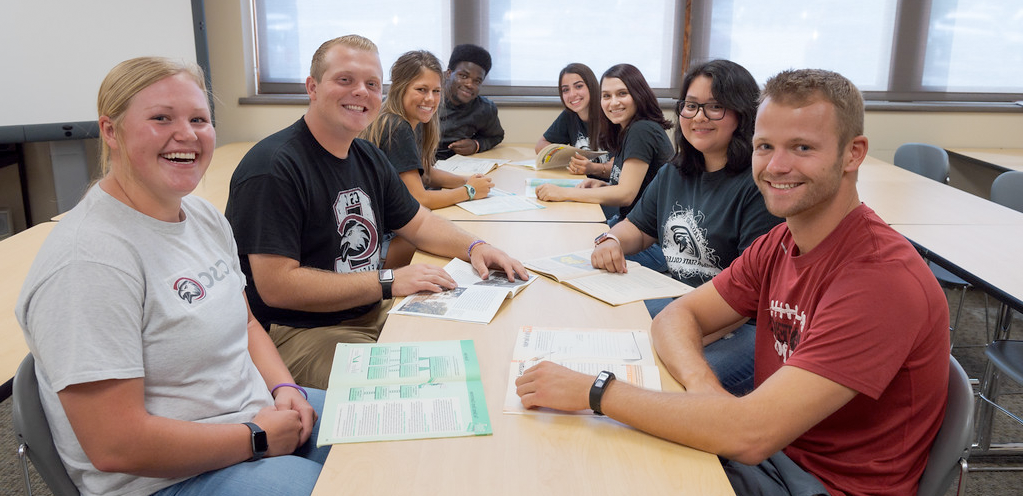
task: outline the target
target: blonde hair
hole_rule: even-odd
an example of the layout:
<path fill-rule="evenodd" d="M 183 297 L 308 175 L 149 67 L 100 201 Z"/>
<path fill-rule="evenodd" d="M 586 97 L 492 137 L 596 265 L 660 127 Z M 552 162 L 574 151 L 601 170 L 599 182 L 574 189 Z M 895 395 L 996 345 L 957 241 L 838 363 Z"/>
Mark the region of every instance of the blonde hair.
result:
<path fill-rule="evenodd" d="M 378 146 L 392 139 L 393 135 L 384 133 L 389 129 L 394 129 L 392 122 L 398 118 L 404 121 L 409 121 L 403 105 L 404 96 L 410 85 L 426 70 L 435 73 L 440 77 L 443 71 L 439 59 L 428 51 L 420 50 L 407 52 L 398 58 L 391 68 L 391 85 L 380 114 L 360 136 Z M 422 124 L 419 144 L 424 177 L 428 177 L 433 163 L 440 138 L 439 111 L 435 111 L 429 122 Z M 443 101 L 443 95 L 438 101 L 438 107 Z"/>
<path fill-rule="evenodd" d="M 120 142 L 123 131 L 123 119 L 135 95 L 150 86 L 165 78 L 181 74 L 188 74 L 204 93 L 208 93 L 203 70 L 195 63 L 185 63 L 161 57 L 140 57 L 124 61 L 115 66 L 107 75 L 102 82 L 98 93 L 97 104 L 98 115 L 109 117 L 114 124 L 116 139 Z M 102 175 L 106 175 L 110 169 L 110 149 L 105 140 L 101 140 L 101 161 Z M 127 151 L 121 146 L 121 159 L 124 164 L 128 164 Z"/>
<path fill-rule="evenodd" d="M 830 71 L 818 69 L 785 70 L 768 80 L 760 97 L 761 103 L 769 98 L 779 103 L 791 105 L 801 105 L 810 104 L 818 100 L 823 100 L 832 104 L 836 111 L 836 129 L 840 151 L 856 137 L 864 134 L 864 104 L 862 94 L 852 82 L 840 74 Z"/>
<path fill-rule="evenodd" d="M 378 47 L 370 40 L 362 36 L 354 34 L 349 34 L 325 42 L 317 49 L 312 58 L 310 69 L 310 75 L 315 81 L 320 82 L 323 75 L 327 68 L 326 57 L 331 48 L 337 45 L 342 45 L 354 49 L 368 51 L 378 55 Z"/>

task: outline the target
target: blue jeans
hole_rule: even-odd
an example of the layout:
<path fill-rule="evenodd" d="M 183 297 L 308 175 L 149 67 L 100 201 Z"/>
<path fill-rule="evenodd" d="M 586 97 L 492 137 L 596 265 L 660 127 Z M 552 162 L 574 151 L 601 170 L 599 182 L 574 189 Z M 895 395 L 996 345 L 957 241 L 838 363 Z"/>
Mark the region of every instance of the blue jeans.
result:
<path fill-rule="evenodd" d="M 321 421 L 316 421 L 310 438 L 291 455 L 264 458 L 257 461 L 239 463 L 225 468 L 204 473 L 158 491 L 153 495 L 168 496 L 172 495 L 184 496 L 217 494 L 221 496 L 278 495 L 310 495 L 329 451 L 329 445 L 318 449 L 315 445 Z M 325 394 L 323 390 L 307 388 L 310 403 L 321 417 Z"/>
<path fill-rule="evenodd" d="M 722 337 L 704 348 L 704 357 L 724 388 L 736 396 L 741 396 L 749 393 L 754 387 L 753 373 L 755 338 L 755 326 L 754 322 L 748 322 L 734 331 Z M 669 298 L 644 301 L 652 318 L 656 315 L 675 299 Z"/>
<path fill-rule="evenodd" d="M 659 243 L 655 242 L 652 246 L 632 255 L 626 255 L 625 259 L 637 262 L 646 267 L 660 273 L 665 273 L 669 270 L 664 256 L 663 251 Z"/>

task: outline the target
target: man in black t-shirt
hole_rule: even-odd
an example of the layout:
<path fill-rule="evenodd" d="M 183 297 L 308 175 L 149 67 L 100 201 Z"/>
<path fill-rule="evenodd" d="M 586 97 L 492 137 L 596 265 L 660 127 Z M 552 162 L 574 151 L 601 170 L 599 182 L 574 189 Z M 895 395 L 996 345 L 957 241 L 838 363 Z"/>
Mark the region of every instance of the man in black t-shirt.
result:
<path fill-rule="evenodd" d="M 378 336 L 392 297 L 427 291 L 435 292 L 456 287 L 452 278 L 440 267 L 421 264 L 381 271 L 380 238 L 385 228 L 436 254 L 470 261 L 484 278 L 488 267 L 503 269 L 510 279 L 527 277 L 520 262 L 420 206 L 406 189 L 381 151 L 356 136 L 374 120 L 381 106 L 383 73 L 376 47 L 369 39 L 351 35 L 325 42 L 314 55 L 306 89 L 311 102 L 307 113 L 291 126 L 261 141 L 243 158 L 233 176 L 226 214 L 232 224 L 247 285 L 246 292 L 254 315 L 271 336 L 287 366 L 300 384 L 326 388 L 336 342 L 374 342 Z"/>
<path fill-rule="evenodd" d="M 439 161 L 456 155 L 470 155 L 493 148 L 504 139 L 504 131 L 499 121 L 497 107 L 492 101 L 479 95 L 480 88 L 491 68 L 492 63 L 490 54 L 483 48 L 473 44 L 463 44 L 455 47 L 449 60 L 444 83 L 444 102 L 440 109 L 441 138 L 436 156 Z"/>

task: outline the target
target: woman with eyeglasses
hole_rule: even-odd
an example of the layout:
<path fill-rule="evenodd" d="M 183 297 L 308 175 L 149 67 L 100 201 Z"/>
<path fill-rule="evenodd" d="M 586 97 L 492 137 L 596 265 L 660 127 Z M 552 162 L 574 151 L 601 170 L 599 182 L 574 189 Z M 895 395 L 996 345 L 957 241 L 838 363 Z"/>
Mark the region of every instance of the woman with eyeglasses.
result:
<path fill-rule="evenodd" d="M 573 189 L 549 184 L 540 185 L 536 190 L 537 198 L 546 201 L 571 201 L 602 204 L 609 218 L 608 223 L 612 225 L 625 217 L 661 166 L 675 153 L 665 131 L 673 126 L 664 116 L 654 94 L 640 71 L 630 64 L 618 64 L 607 70 L 601 78 L 601 107 L 603 111 L 599 119 L 599 145 L 613 157 L 612 163 L 601 164 L 597 173 L 608 181 L 589 178 Z"/>
<path fill-rule="evenodd" d="M 657 242 L 671 277 L 695 287 L 708 281 L 730 264 L 756 238 L 783 220 L 769 213 L 751 175 L 752 140 L 759 90 L 755 80 L 744 67 L 726 60 L 713 60 L 690 69 L 684 77 L 680 99 L 676 108 L 680 123 L 674 135 L 678 151 L 671 161 L 671 166 L 662 168 L 627 218 L 614 226 L 594 249 L 591 264 L 612 272 L 626 272 L 625 255 L 639 253 Z M 705 340 L 705 356 L 725 388 L 736 394 L 744 394 L 752 389 L 753 326 L 745 325 L 735 330 L 727 328 Z M 651 316 L 656 316 L 672 299 L 646 301 Z"/>
<path fill-rule="evenodd" d="M 565 144 L 588 151 L 597 148 L 599 127 L 596 122 L 601 114 L 600 88 L 595 76 L 589 67 L 580 63 L 571 63 L 561 70 L 559 77 L 559 91 L 564 109 L 538 141 L 535 147 L 536 154 L 552 143 Z M 607 178 L 606 170 L 607 154 L 592 160 L 577 154 L 570 162 L 567 168 L 571 174 L 585 174 L 595 178 Z"/>

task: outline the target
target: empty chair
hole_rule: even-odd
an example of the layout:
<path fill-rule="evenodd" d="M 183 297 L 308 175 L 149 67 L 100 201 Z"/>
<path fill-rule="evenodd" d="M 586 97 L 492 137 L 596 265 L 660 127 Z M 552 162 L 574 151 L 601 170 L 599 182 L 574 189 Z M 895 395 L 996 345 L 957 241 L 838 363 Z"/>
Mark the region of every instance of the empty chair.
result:
<path fill-rule="evenodd" d="M 894 165 L 931 179 L 944 183 L 948 183 L 949 171 L 949 161 L 947 153 L 944 149 L 933 145 L 918 143 L 907 143 L 900 146 L 896 151 L 894 158 Z"/>
<path fill-rule="evenodd" d="M 69 477 L 56 449 L 44 410 L 39 395 L 38 384 L 33 356 L 29 354 L 21 363 L 13 381 L 13 408 L 12 415 L 16 438 L 19 444 L 17 454 L 22 466 L 27 494 L 31 496 L 32 492 L 29 478 L 28 463 L 29 459 L 54 495 L 59 496 L 78 496 L 79 491 Z"/>
<path fill-rule="evenodd" d="M 1023 213 L 1023 171 L 1009 171 L 1001 174 L 993 181 L 991 188 L 991 200 L 1002 205 Z"/>
<path fill-rule="evenodd" d="M 949 178 L 949 160 L 947 152 L 942 148 L 932 145 L 920 143 L 907 143 L 900 146 L 896 151 L 893 165 L 947 185 Z M 928 265 L 938 281 L 944 287 L 960 291 L 960 298 L 955 317 L 950 327 L 951 343 L 954 348 L 955 342 L 955 331 L 958 326 L 966 293 L 971 286 L 968 282 L 928 260 Z"/>
<path fill-rule="evenodd" d="M 956 359 L 950 355 L 949 368 L 948 397 L 945 415 L 930 451 L 928 461 L 920 481 L 917 496 L 940 496 L 945 494 L 957 473 L 959 478 L 956 495 L 965 494 L 967 469 L 967 459 L 972 441 L 974 406 L 974 397 L 969 378 Z"/>

